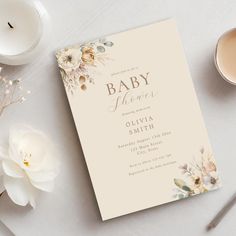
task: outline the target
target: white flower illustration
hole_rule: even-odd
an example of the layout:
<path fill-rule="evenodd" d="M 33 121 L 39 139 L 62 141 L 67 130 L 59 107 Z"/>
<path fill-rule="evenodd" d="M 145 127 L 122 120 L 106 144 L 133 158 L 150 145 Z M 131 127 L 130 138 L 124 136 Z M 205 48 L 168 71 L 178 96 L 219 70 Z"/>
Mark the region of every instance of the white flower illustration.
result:
<path fill-rule="evenodd" d="M 59 66 L 65 70 L 70 69 L 74 69 L 78 67 L 80 65 L 82 53 L 81 50 L 74 48 L 67 48 L 62 50 L 61 50 L 57 53 L 57 57 Z"/>
<path fill-rule="evenodd" d="M 52 192 L 54 185 L 54 181 L 59 172 L 59 162 L 55 155 L 51 141 L 41 132 L 33 129 L 27 126 L 16 126 L 10 130 L 9 140 L 9 144 L 7 148 L 0 147 L 0 193 L 5 190 L 14 203 L 24 206 L 29 203 L 34 209 L 36 205 L 35 199 L 38 192 L 41 191 Z"/>
<path fill-rule="evenodd" d="M 82 91 L 86 91 L 91 84 L 95 84 L 95 78 L 98 72 L 98 65 L 102 65 L 105 66 L 107 60 L 110 60 L 107 53 L 106 54 L 108 48 L 113 47 L 114 43 L 105 39 L 101 39 L 95 41 L 69 47 L 57 51 L 56 56 L 63 81 L 67 91 L 69 91 L 72 96 L 79 87 Z M 93 74 L 93 68 L 96 71 Z"/>

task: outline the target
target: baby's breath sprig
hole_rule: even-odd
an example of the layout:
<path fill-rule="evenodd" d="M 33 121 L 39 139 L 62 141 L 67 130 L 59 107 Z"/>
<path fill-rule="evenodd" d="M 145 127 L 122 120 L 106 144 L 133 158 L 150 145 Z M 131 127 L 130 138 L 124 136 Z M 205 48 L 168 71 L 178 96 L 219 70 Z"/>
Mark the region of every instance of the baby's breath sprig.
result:
<path fill-rule="evenodd" d="M 1 75 L 2 69 L 1 67 L 0 70 L 0 116 L 6 108 L 13 104 L 20 103 L 24 102 L 26 100 L 26 96 L 31 93 L 29 90 L 26 90 L 23 88 L 21 79 L 9 79 Z"/>

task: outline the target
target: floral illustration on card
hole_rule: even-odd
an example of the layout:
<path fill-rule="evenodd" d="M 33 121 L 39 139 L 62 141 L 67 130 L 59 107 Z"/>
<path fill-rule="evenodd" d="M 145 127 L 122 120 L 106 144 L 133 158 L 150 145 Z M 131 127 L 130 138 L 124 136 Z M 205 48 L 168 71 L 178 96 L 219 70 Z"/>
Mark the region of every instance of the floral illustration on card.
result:
<path fill-rule="evenodd" d="M 106 54 L 107 49 L 113 46 L 113 42 L 108 41 L 104 38 L 99 40 L 69 47 L 59 50 L 56 54 L 57 59 L 62 77 L 64 83 L 67 90 L 72 94 L 78 89 L 84 91 L 88 90 L 89 84 L 94 84 L 95 82 L 94 73 L 95 75 L 95 68 L 100 64 L 105 65 L 105 62 L 110 59 Z"/>
<path fill-rule="evenodd" d="M 207 152 L 203 147 L 200 151 L 198 156 L 194 158 L 192 162 L 187 164 L 187 162 L 179 167 L 184 178 L 175 178 L 174 181 L 176 188 L 174 189 L 175 193 L 174 198 L 179 199 L 184 198 L 195 195 L 201 193 L 207 192 L 214 189 L 218 188 L 220 184 L 219 178 L 217 172 L 217 168 L 212 154 Z"/>

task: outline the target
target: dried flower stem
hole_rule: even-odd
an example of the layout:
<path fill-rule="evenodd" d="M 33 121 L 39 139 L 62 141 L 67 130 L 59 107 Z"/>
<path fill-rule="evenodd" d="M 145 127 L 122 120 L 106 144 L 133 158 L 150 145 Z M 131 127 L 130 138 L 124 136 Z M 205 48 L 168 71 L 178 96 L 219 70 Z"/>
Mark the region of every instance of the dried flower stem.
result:
<path fill-rule="evenodd" d="M 8 79 L 0 75 L 0 117 L 1 115 L 5 109 L 11 105 L 18 103 L 21 103 L 25 101 L 25 96 L 31 92 L 29 91 L 25 91 L 22 86 L 21 84 L 21 80 L 19 79 L 13 79 L 15 80 Z M 0 74 L 1 72 L 1 67 L 0 69 Z"/>

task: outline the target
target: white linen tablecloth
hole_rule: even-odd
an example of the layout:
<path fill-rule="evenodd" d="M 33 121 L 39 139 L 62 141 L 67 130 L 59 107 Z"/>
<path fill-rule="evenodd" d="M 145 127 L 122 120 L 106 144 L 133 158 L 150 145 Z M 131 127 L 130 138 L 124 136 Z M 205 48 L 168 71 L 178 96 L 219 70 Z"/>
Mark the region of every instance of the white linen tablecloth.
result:
<path fill-rule="evenodd" d="M 236 26 L 236 0 L 223 1 L 219 0 L 209 1 L 182 0 L 178 1 L 168 0 L 131 0 L 127 1 L 107 0 L 69 0 L 65 1 L 51 0 L 42 0 L 51 17 L 52 29 L 51 40 L 43 54 L 29 65 L 16 67 L 6 67 L 5 73 L 12 77 L 23 77 L 25 86 L 33 92 L 24 104 L 13 106 L 7 110 L 0 119 L 0 140 L 4 141 L 7 137 L 9 127 L 16 123 L 26 123 L 47 133 L 53 140 L 57 146 L 62 162 L 62 170 L 57 180 L 55 191 L 51 194 L 42 194 L 36 210 L 15 206 L 11 203 L 6 194 L 0 200 L 0 219 L 18 236 L 62 236 L 66 235 L 99 236 L 156 236 L 189 235 L 193 236 L 208 235 L 236 235 L 236 209 L 232 210 L 218 227 L 209 233 L 205 232 L 205 227 L 222 205 L 236 190 L 236 186 L 234 182 L 236 178 L 236 88 L 228 84 L 221 79 L 214 66 L 213 59 L 214 50 L 217 39 L 222 33 L 228 29 Z M 64 46 L 158 21 L 174 16 L 177 23 L 194 83 L 222 179 L 223 186 L 220 190 L 125 216 L 105 222 L 101 221 L 96 201 L 66 96 L 54 56 L 54 51 Z M 0 231 L 0 235 L 5 235 L 4 231 Z"/>

